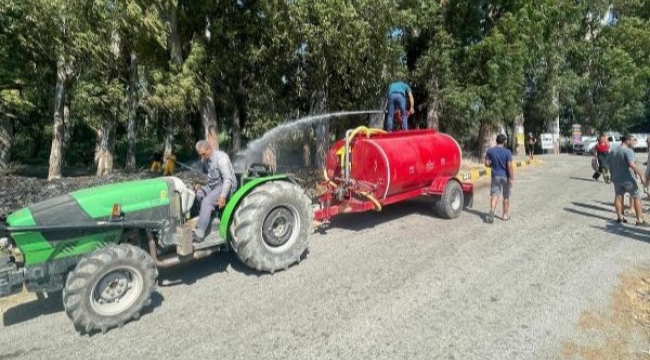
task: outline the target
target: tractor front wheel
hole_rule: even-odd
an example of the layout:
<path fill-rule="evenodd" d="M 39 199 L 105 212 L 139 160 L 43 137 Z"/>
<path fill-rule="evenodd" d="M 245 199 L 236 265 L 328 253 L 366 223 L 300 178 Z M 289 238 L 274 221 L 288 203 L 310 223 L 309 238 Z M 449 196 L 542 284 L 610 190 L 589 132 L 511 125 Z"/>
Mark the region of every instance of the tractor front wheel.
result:
<path fill-rule="evenodd" d="M 454 219 L 460 216 L 464 205 L 464 196 L 461 185 L 457 181 L 451 180 L 446 184 L 443 194 L 436 203 L 436 209 L 439 216 L 446 219 Z"/>
<path fill-rule="evenodd" d="M 105 332 L 110 328 L 122 325 L 131 319 L 137 319 L 143 307 L 150 303 L 151 294 L 155 289 L 158 272 L 153 261 L 142 249 L 126 244 L 120 245 L 110 245 L 97 250 L 81 260 L 69 275 L 63 293 L 63 301 L 66 313 L 78 329 L 83 330 L 88 333 L 94 330 Z"/>
<path fill-rule="evenodd" d="M 310 201 L 299 186 L 285 181 L 275 181 L 261 185 L 250 192 L 242 201 L 235 213 L 233 222 L 231 226 L 232 240 L 231 244 L 241 261 L 250 267 L 259 271 L 267 271 L 272 273 L 278 270 L 285 269 L 299 261 L 308 246 L 308 238 L 311 232 L 311 222 L 313 215 Z"/>

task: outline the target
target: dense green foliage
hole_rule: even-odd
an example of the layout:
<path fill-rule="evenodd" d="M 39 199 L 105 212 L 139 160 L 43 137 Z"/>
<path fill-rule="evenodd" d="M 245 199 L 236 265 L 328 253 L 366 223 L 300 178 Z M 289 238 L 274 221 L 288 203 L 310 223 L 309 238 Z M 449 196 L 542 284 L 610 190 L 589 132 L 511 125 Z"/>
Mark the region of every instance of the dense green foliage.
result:
<path fill-rule="evenodd" d="M 595 131 L 612 130 L 626 131 L 644 128 L 650 118 L 650 11 L 645 0 L 582 1 L 544 0 L 439 0 L 335 0 L 324 2 L 304 0 L 89 0 L 0 0 L 0 168 L 12 162 L 46 164 L 49 155 L 50 175 L 57 174 L 56 163 L 92 165 L 107 156 L 111 159 L 103 165 L 110 171 L 114 163 L 132 169 L 146 164 L 147 154 L 155 149 L 191 153 L 193 142 L 206 136 L 208 124 L 216 125 L 222 149 L 238 151 L 241 139 L 254 139 L 281 122 L 320 112 L 383 109 L 387 84 L 400 78 L 412 83 L 418 109 L 414 120 L 419 127 L 437 127 L 459 138 L 468 151 L 480 149 L 482 140 L 502 128 L 509 132 L 516 123 L 535 133 L 544 132 L 558 120 L 564 134 L 575 122 Z M 366 118 L 352 118 L 332 123 L 326 130 L 335 136 L 346 128 L 370 121 Z M 59 143 L 62 156 L 50 155 Z"/>

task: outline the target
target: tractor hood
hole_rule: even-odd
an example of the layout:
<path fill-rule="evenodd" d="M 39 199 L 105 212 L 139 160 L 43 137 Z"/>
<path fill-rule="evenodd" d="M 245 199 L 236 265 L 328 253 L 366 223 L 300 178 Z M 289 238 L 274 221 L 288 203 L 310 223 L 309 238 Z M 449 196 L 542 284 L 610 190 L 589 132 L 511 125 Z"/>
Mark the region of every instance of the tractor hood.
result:
<path fill-rule="evenodd" d="M 75 224 L 105 220 L 110 218 L 114 204 L 119 204 L 126 219 L 131 220 L 158 220 L 169 216 L 169 194 L 174 182 L 171 178 L 157 178 L 104 185 L 77 191 L 28 206 L 9 215 L 6 221 L 9 226 L 34 226 Z"/>

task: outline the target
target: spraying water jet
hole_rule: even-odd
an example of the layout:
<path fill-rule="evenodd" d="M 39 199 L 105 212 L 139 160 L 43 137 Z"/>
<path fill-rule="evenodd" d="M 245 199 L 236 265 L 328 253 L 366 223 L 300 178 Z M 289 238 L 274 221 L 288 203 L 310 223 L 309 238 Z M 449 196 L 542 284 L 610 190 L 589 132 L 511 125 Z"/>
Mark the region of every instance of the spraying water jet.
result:
<path fill-rule="evenodd" d="M 237 153 L 234 158 L 233 165 L 235 172 L 240 173 L 244 172 L 250 164 L 259 162 L 262 156 L 263 151 L 273 139 L 285 133 L 290 129 L 310 125 L 320 121 L 354 115 L 373 114 L 383 114 L 384 110 L 363 110 L 361 111 L 345 111 L 318 115 L 314 115 L 305 117 L 283 123 L 268 131 L 261 137 L 249 143 L 246 149 Z"/>

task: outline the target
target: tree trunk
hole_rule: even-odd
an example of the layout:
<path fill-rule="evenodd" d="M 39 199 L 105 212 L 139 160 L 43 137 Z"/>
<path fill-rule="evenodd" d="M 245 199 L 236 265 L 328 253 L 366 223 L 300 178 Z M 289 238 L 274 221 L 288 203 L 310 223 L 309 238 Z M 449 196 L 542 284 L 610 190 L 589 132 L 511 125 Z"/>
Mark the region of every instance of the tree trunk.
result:
<path fill-rule="evenodd" d="M 202 92 L 200 100 L 200 112 L 204 134 L 204 139 L 208 141 L 212 149 L 216 150 L 219 149 L 218 138 L 218 130 L 216 110 L 214 102 L 214 98 L 211 92 Z"/>
<path fill-rule="evenodd" d="M 302 152 L 303 162 L 303 166 L 307 167 L 311 167 L 312 165 L 311 152 L 311 127 L 306 127 L 303 131 Z"/>
<path fill-rule="evenodd" d="M 495 141 L 498 127 L 488 122 L 482 118 L 479 133 L 479 162 L 485 157 L 487 150 L 491 147 L 495 145 Z"/>
<path fill-rule="evenodd" d="M 325 164 L 326 154 L 329 148 L 329 122 L 325 121 L 321 121 L 316 127 L 316 136 L 317 140 L 316 151 L 316 160 L 315 158 L 316 167 L 320 168 L 324 168 Z"/>
<path fill-rule="evenodd" d="M 514 130 L 515 138 L 516 139 L 512 140 L 515 147 L 515 154 L 518 156 L 525 156 L 525 143 L 524 120 L 524 116 L 522 112 L 514 119 Z"/>
<path fill-rule="evenodd" d="M 115 140 L 112 133 L 113 127 L 111 122 L 107 122 L 102 124 L 101 128 L 97 130 L 95 153 L 95 161 L 97 165 L 97 169 L 96 176 L 103 176 L 108 175 L 113 171 L 114 149 Z"/>
<path fill-rule="evenodd" d="M 171 114 L 168 119 L 168 123 L 167 123 L 165 139 L 164 146 L 163 160 L 166 162 L 170 155 L 173 154 L 174 138 L 174 118 Z"/>
<path fill-rule="evenodd" d="M 236 108 L 233 114 L 232 135 L 232 154 L 236 154 L 240 151 L 241 147 L 241 134 L 240 117 L 238 113 L 239 112 Z"/>
<path fill-rule="evenodd" d="M 378 110 L 385 112 L 370 115 L 369 123 L 369 127 L 374 128 L 380 129 L 384 129 L 386 117 L 387 105 L 387 99 L 386 94 L 382 89 L 375 94 L 377 100 L 376 105 Z M 382 83 L 386 82 L 391 75 L 387 65 L 385 63 L 382 67 L 381 75 L 380 78 Z"/>
<path fill-rule="evenodd" d="M 247 123 L 248 117 L 247 99 L 246 99 L 244 90 L 241 83 L 239 84 L 237 92 L 234 95 L 234 101 L 236 110 L 235 112 L 235 116 L 233 120 L 233 154 L 235 154 L 241 150 L 241 143 L 242 131 L 245 127 Z"/>
<path fill-rule="evenodd" d="M 439 92 L 439 85 L 438 81 L 435 77 L 431 79 L 431 84 L 427 101 L 427 128 L 432 129 L 439 130 L 439 116 L 438 112 L 440 107 Z"/>
<path fill-rule="evenodd" d="M 370 114 L 369 127 L 374 128 L 380 129 L 384 129 L 384 125 L 386 113 L 383 113 Z M 386 98 L 380 95 L 377 95 L 378 100 L 377 103 L 377 109 L 386 111 L 387 107 L 386 108 L 387 103 Z"/>
<path fill-rule="evenodd" d="M 65 159 L 65 155 L 67 150 L 69 149 L 70 143 L 72 139 L 72 125 L 70 121 L 70 97 L 66 94 L 63 111 L 63 139 L 62 143 L 63 153 L 63 159 Z"/>
<path fill-rule="evenodd" d="M 277 151 L 274 142 L 271 141 L 265 149 L 262 154 L 262 163 L 269 165 L 274 174 L 277 170 L 277 155 L 276 157 Z"/>
<path fill-rule="evenodd" d="M 13 143 L 14 135 L 13 126 L 13 122 L 11 118 L 5 113 L 4 105 L 2 100 L 0 97 L 0 169 L 5 169 L 9 166 L 11 159 L 11 150 Z"/>
<path fill-rule="evenodd" d="M 170 43 L 171 57 L 172 61 L 177 65 L 182 65 L 183 61 L 182 51 L 179 33 L 178 26 L 178 6 L 174 6 L 172 1 L 172 6 L 170 20 L 170 35 L 169 39 Z"/>
<path fill-rule="evenodd" d="M 129 86 L 128 90 L 129 96 L 128 117 L 127 124 L 127 150 L 125 167 L 127 171 L 132 171 L 136 169 L 136 121 L 138 102 L 139 102 L 137 89 L 138 77 L 138 68 L 137 55 L 132 50 L 130 57 L 130 69 Z"/>
<path fill-rule="evenodd" d="M 49 162 L 48 180 L 61 178 L 61 172 L 63 157 L 64 122 L 67 75 L 65 67 L 65 61 L 61 56 L 57 61 L 57 77 L 55 89 L 54 104 L 54 110 L 53 137 Z"/>
<path fill-rule="evenodd" d="M 316 167 L 321 168 L 325 167 L 325 162 L 326 154 L 329 148 L 329 121 L 321 121 L 316 124 L 316 146 L 315 163 Z M 323 114 L 327 112 L 327 96 L 325 90 L 318 90 L 312 95 L 311 108 L 310 114 Z"/>
<path fill-rule="evenodd" d="M 554 118 L 549 121 L 547 125 L 547 129 L 553 135 L 553 140 L 554 154 L 559 154 L 559 137 L 560 127 L 559 122 L 560 124 L 559 113 L 559 91 L 554 86 L 553 93 L 553 97 L 552 102 Z"/>

